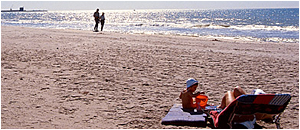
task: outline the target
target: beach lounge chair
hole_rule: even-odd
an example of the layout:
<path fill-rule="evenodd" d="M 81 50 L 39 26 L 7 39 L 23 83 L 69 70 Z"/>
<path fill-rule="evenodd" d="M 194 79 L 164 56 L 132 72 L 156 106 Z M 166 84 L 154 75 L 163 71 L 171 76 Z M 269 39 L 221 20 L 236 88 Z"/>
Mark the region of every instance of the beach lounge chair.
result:
<path fill-rule="evenodd" d="M 247 115 L 253 115 L 257 113 L 276 114 L 274 121 L 272 122 L 275 123 L 278 130 L 280 127 L 279 118 L 281 114 L 285 109 L 289 102 L 291 98 L 292 97 L 288 94 L 262 94 L 260 95 L 242 95 L 240 96 L 232 102 L 223 110 L 219 113 L 216 111 L 211 111 L 210 114 L 213 120 L 213 124 L 215 128 L 222 128 L 226 129 L 233 128 L 234 123 L 233 121 L 236 116 Z"/>

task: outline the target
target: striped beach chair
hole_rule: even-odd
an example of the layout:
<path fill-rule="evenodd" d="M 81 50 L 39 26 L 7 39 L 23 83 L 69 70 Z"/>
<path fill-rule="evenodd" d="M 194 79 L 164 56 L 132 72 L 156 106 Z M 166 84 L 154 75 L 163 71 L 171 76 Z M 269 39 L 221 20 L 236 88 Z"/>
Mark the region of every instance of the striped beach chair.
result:
<path fill-rule="evenodd" d="M 233 128 L 234 122 L 233 122 L 235 117 L 237 116 L 248 115 L 254 115 L 255 113 L 259 113 L 272 114 L 276 115 L 274 120 L 273 123 L 275 123 L 278 130 L 280 127 L 279 118 L 281 114 L 285 109 L 290 101 L 291 97 L 289 94 L 262 94 L 260 95 L 242 95 L 240 96 L 232 102 L 223 110 L 219 113 L 216 111 L 211 111 L 210 114 L 211 118 L 212 116 L 214 127 L 217 128 L 224 128 L 226 129 Z"/>

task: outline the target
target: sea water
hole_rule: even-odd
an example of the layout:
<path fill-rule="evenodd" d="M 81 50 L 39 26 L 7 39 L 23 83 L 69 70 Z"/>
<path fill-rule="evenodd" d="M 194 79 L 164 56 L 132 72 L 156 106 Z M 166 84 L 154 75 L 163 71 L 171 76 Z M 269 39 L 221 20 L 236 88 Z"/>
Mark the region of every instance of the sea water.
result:
<path fill-rule="evenodd" d="M 299 43 L 299 8 L 290 8 L 288 9 L 234 9 L 212 10 L 184 10 L 180 9 L 174 10 L 163 9 L 159 10 L 101 10 L 100 13 L 105 12 L 106 21 L 105 22 L 104 31 L 108 31 L 124 33 L 163 35 L 176 35 L 198 37 L 208 37 L 217 38 L 238 39 L 256 41 L 283 42 L 294 43 Z M 37 12 L 1 12 L 1 25 L 43 28 L 68 29 L 89 30 L 93 30 L 95 23 L 93 16 L 94 10 L 78 11 L 59 11 Z"/>

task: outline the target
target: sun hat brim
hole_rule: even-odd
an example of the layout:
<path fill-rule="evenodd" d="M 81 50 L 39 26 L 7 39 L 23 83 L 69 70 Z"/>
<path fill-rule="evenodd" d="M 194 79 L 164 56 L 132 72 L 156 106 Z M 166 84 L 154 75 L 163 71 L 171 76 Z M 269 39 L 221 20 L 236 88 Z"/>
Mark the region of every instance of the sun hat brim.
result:
<path fill-rule="evenodd" d="M 187 80 L 186 85 L 187 83 L 187 88 L 188 88 L 196 84 L 198 84 L 198 81 L 194 79 L 191 78 Z"/>

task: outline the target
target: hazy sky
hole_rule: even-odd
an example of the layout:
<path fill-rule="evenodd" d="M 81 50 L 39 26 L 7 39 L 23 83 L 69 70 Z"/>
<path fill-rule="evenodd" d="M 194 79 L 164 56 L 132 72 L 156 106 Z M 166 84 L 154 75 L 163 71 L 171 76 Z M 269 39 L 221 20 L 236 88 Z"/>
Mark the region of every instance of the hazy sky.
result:
<path fill-rule="evenodd" d="M 24 6 L 26 11 L 26 9 L 46 9 L 51 11 L 58 10 L 93 10 L 98 7 L 102 10 L 125 10 L 130 9 L 128 10 L 135 9 L 237 9 L 260 8 L 299 8 L 299 1 L 153 1 L 112 1 L 1 1 L 1 9 L 10 9 L 11 7 L 14 9 L 19 9 L 20 6 Z"/>

